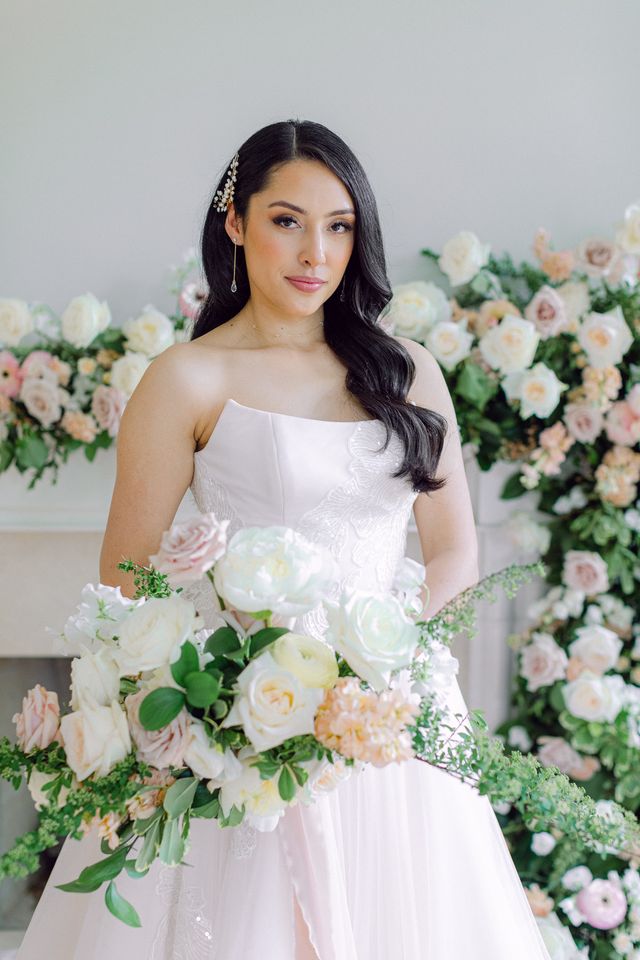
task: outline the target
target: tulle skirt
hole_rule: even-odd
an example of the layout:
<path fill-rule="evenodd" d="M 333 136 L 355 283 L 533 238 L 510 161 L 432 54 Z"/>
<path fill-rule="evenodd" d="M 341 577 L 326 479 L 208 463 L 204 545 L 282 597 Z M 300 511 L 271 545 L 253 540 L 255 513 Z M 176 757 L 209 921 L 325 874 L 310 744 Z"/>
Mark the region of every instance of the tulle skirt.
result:
<path fill-rule="evenodd" d="M 126 927 L 106 910 L 103 888 L 90 894 L 69 894 L 54 887 L 74 879 L 85 865 L 100 859 L 99 841 L 94 831 L 81 840 L 67 839 L 26 933 L 16 960 L 110 960 L 134 956 L 143 960 L 295 960 L 294 895 L 298 901 L 319 960 L 550 960 L 490 803 L 469 786 L 415 759 L 381 769 L 365 768 L 311 805 L 290 807 L 273 832 L 262 833 L 246 825 L 221 829 L 214 821 L 192 820 L 191 846 L 185 858 L 189 865 L 170 869 L 156 861 L 145 878 L 136 880 L 123 874 L 115 880 L 120 893 L 134 904 L 141 917 L 142 928 Z M 456 682 L 449 700 L 456 710 L 467 712 Z"/>

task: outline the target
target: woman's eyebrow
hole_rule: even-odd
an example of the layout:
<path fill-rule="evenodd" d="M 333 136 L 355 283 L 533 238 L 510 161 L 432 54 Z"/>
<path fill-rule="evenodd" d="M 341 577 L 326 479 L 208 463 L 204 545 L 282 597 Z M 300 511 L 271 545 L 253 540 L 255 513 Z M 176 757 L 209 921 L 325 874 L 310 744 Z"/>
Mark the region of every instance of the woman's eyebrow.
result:
<path fill-rule="evenodd" d="M 268 205 L 268 209 L 274 206 L 284 206 L 294 210 L 306 216 L 307 211 L 294 204 L 286 201 L 275 201 Z M 351 208 L 345 208 L 343 209 L 335 210 L 325 216 L 329 217 L 342 214 L 355 214 L 355 211 Z"/>

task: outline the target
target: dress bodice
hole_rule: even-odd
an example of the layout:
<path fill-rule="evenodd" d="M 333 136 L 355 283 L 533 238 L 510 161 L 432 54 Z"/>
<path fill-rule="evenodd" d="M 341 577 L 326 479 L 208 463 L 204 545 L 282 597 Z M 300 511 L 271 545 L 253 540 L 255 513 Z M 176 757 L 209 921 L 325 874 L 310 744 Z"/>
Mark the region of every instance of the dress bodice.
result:
<path fill-rule="evenodd" d="M 389 590 L 398 562 L 404 555 L 410 513 L 417 494 L 408 479 L 391 476 L 402 461 L 402 443 L 394 433 L 385 449 L 386 430 L 381 420 L 327 421 L 271 412 L 245 406 L 229 398 L 205 447 L 195 453 L 191 492 L 201 512 L 214 512 L 219 519 L 229 519 L 228 539 L 241 527 L 281 525 L 293 527 L 312 541 L 326 546 L 337 562 L 341 575 L 332 592 L 335 597 L 343 586 L 375 590 Z M 321 607 L 301 617 L 294 629 L 320 636 L 327 623 Z"/>

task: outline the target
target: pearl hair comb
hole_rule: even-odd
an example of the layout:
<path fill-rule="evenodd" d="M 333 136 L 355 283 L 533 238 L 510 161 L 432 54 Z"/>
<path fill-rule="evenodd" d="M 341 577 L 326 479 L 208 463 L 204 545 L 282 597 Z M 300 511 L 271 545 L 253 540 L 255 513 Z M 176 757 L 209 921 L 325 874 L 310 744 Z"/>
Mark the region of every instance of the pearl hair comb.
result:
<path fill-rule="evenodd" d="M 222 190 L 217 190 L 214 199 L 215 208 L 219 212 L 226 212 L 227 209 L 234 196 L 234 186 L 236 179 L 237 169 L 239 157 L 239 153 L 237 151 L 232 159 L 224 186 Z"/>

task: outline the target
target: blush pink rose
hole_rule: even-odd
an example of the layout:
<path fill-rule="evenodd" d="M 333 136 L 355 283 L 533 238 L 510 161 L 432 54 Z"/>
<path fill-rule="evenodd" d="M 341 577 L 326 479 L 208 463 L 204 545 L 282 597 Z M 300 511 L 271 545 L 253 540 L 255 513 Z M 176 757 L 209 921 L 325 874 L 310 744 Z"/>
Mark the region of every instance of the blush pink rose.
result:
<path fill-rule="evenodd" d="M 574 779 L 582 781 L 587 780 L 601 767 L 597 758 L 584 756 L 579 753 L 562 737 L 543 736 L 538 739 L 538 750 L 537 757 L 542 766 L 556 766 L 561 772 L 570 776 Z"/>
<path fill-rule="evenodd" d="M 611 443 L 629 447 L 634 446 L 640 439 L 640 414 L 637 414 L 627 401 L 620 401 L 613 404 L 605 416 L 605 428 L 607 436 Z"/>
<path fill-rule="evenodd" d="M 184 755 L 188 742 L 189 724 L 187 711 L 183 709 L 171 723 L 157 730 L 147 730 L 141 724 L 139 718 L 140 705 L 150 691 L 142 690 L 134 694 L 128 695 L 125 700 L 125 706 L 132 738 L 137 748 L 136 755 L 138 759 L 160 770 L 164 768 L 184 766 Z"/>
<path fill-rule="evenodd" d="M 596 929 L 605 930 L 610 930 L 620 925 L 626 916 L 628 906 L 626 897 L 620 886 L 608 879 L 595 879 L 578 893 L 575 903 L 577 908 L 589 924 Z"/>
<path fill-rule="evenodd" d="M 47 379 L 58 383 L 58 377 L 54 365 L 56 358 L 50 352 L 42 350 L 33 350 L 24 360 L 21 367 L 21 373 L 23 380 L 28 377 L 42 379 Z"/>
<path fill-rule="evenodd" d="M 603 414 L 598 408 L 586 403 L 570 403 L 565 406 L 564 415 L 564 421 L 570 434 L 578 441 L 584 443 L 593 443 L 600 434 L 603 426 Z"/>
<path fill-rule="evenodd" d="M 525 317 L 534 324 L 543 341 L 567 329 L 568 321 L 564 301 L 552 287 L 545 285 L 535 295 L 525 310 Z"/>
<path fill-rule="evenodd" d="M 16 397 L 19 393 L 22 380 L 22 376 L 19 363 L 15 356 L 9 351 L 3 350 L 0 353 L 0 394 L 10 398 Z"/>
<path fill-rule="evenodd" d="M 568 551 L 565 557 L 562 578 L 565 585 L 572 589 L 582 592 L 589 596 L 593 596 L 607 591 L 609 587 L 608 571 L 606 563 L 598 553 L 586 551 Z"/>
<path fill-rule="evenodd" d="M 114 387 L 101 384 L 95 390 L 92 398 L 91 411 L 97 423 L 101 430 L 106 430 L 111 437 L 115 437 L 118 431 L 121 419 L 126 403 L 126 398 L 122 392 Z"/>
<path fill-rule="evenodd" d="M 550 634 L 538 632 L 533 634 L 532 641 L 521 649 L 520 675 L 527 681 L 527 689 L 533 691 L 565 678 L 568 659 L 566 653 L 556 642 Z"/>
<path fill-rule="evenodd" d="M 179 298 L 179 308 L 182 315 L 195 321 L 207 296 L 208 290 L 208 286 L 204 283 L 193 281 L 187 283 L 182 289 Z"/>
<path fill-rule="evenodd" d="M 175 586 L 199 580 L 225 552 L 229 520 L 218 521 L 214 513 L 209 512 L 176 524 L 162 534 L 159 552 L 149 557 L 150 561 L 158 571 L 167 574 L 171 585 Z"/>
<path fill-rule="evenodd" d="M 23 697 L 21 713 L 16 713 L 11 720 L 16 724 L 17 743 L 25 753 L 45 748 L 58 738 L 58 734 L 60 722 L 60 712 L 57 692 L 48 692 L 42 685 L 38 684 Z"/>
<path fill-rule="evenodd" d="M 626 396 L 626 400 L 628 404 L 635 416 L 640 417 L 640 383 L 633 386 Z"/>

